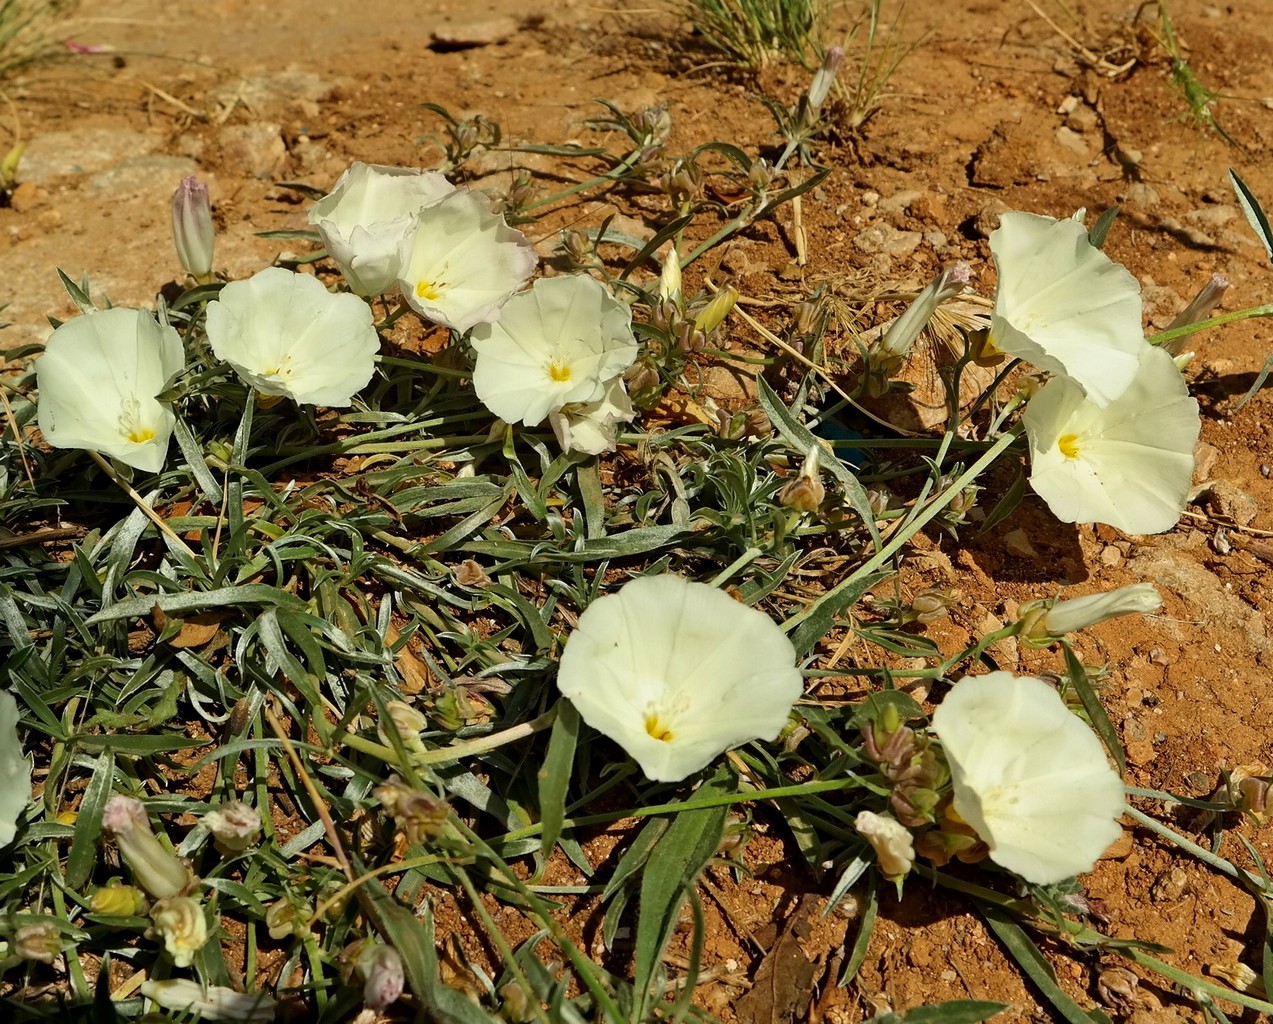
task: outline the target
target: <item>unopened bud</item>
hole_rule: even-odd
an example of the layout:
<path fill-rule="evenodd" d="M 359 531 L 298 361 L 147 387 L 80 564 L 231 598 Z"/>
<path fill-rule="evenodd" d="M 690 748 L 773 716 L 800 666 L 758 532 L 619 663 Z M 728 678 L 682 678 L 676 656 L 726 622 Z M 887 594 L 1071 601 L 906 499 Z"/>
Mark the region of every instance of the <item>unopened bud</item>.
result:
<path fill-rule="evenodd" d="M 719 290 L 708 303 L 696 314 L 694 322 L 695 327 L 709 337 L 722 323 L 737 303 L 739 298 L 739 292 L 731 285 Z"/>
<path fill-rule="evenodd" d="M 107 915 L 126 917 L 144 914 L 148 908 L 148 902 L 140 889 L 124 884 L 120 879 L 114 879 L 106 885 L 96 890 L 90 898 L 89 905 L 92 912 Z"/>
<path fill-rule="evenodd" d="M 661 302 L 680 306 L 682 292 L 682 278 L 680 258 L 675 245 L 671 245 L 664 259 L 657 294 Z"/>
<path fill-rule="evenodd" d="M 57 928 L 51 924 L 44 922 L 21 925 L 14 933 L 11 941 L 12 951 L 23 960 L 51 964 L 62 951 L 62 938 Z"/>
<path fill-rule="evenodd" d="M 105 831 L 113 836 L 123 859 L 130 869 L 136 882 L 154 899 L 165 899 L 176 896 L 191 882 L 191 875 L 183 862 L 162 845 L 151 829 L 144 807 L 138 800 L 122 795 L 114 795 L 107 801 L 103 811 L 102 825 Z"/>
<path fill-rule="evenodd" d="M 211 1021 L 256 1022 L 260 1024 L 274 1020 L 276 1015 L 275 999 L 262 992 L 242 993 L 225 986 L 205 985 L 187 978 L 174 978 L 162 980 L 146 980 L 140 986 L 141 994 L 166 1009 L 186 1014 L 193 1014 L 198 1020 Z"/>
<path fill-rule="evenodd" d="M 1215 273 L 1181 312 L 1166 326 L 1168 331 L 1198 323 L 1209 318 L 1214 308 L 1218 305 L 1230 283 L 1224 275 Z M 1187 335 L 1181 336 L 1163 343 L 1161 347 L 1174 356 L 1181 354 Z"/>
<path fill-rule="evenodd" d="M 1162 606 L 1161 598 L 1152 584 L 1140 583 L 1126 586 L 1104 593 L 1060 601 L 1053 599 L 1029 603 L 1021 607 L 1021 619 L 1024 624 L 1021 637 L 1028 645 L 1039 647 L 1045 647 L 1067 634 L 1121 615 L 1130 614 L 1152 614 Z M 1043 614 L 1037 614 L 1042 607 Z"/>
<path fill-rule="evenodd" d="M 1182 352 L 1173 356 L 1173 361 L 1179 371 L 1183 373 L 1196 356 L 1196 351 L 1191 350 Z"/>
<path fill-rule="evenodd" d="M 536 1019 L 536 1015 L 522 985 L 517 980 L 511 980 L 497 989 L 501 1002 L 499 1013 L 501 1018 L 511 1024 L 527 1024 Z"/>
<path fill-rule="evenodd" d="M 211 279 L 215 238 L 215 228 L 212 220 L 208 187 L 192 175 L 183 179 L 175 193 L 172 204 L 172 218 L 175 244 L 180 263 L 187 272 L 201 282 Z"/>
<path fill-rule="evenodd" d="M 971 266 L 965 262 L 960 262 L 947 267 L 922 290 L 903 313 L 892 324 L 879 343 L 877 352 L 884 358 L 896 358 L 906 354 L 941 303 L 961 293 L 971 280 Z"/>
<path fill-rule="evenodd" d="M 377 733 L 382 743 L 392 747 L 391 738 L 395 733 L 405 749 L 411 753 L 422 752 L 423 744 L 420 734 L 428 727 L 428 721 L 422 713 L 404 702 L 394 700 L 386 703 L 387 721 L 377 724 Z"/>
<path fill-rule="evenodd" d="M 398 776 L 394 775 L 390 779 L 373 790 L 373 794 L 413 845 L 435 837 L 442 832 L 449 818 L 450 808 L 447 803 L 429 794 L 406 785 Z"/>
<path fill-rule="evenodd" d="M 265 920 L 270 937 L 275 940 L 280 940 L 288 936 L 306 937 L 309 933 L 308 921 L 313 914 L 313 906 L 302 900 L 284 896 L 270 904 L 266 911 Z"/>
<path fill-rule="evenodd" d="M 364 981 L 363 996 L 367 1007 L 378 1012 L 384 1010 L 402 996 L 405 984 L 405 976 L 402 958 L 392 946 L 368 941 L 360 950 L 355 961 L 356 969 Z"/>
<path fill-rule="evenodd" d="M 927 625 L 947 617 L 950 609 L 959 599 L 961 595 L 958 591 L 932 588 L 915 596 L 911 603 L 914 621 Z"/>
<path fill-rule="evenodd" d="M 833 45 L 826 51 L 821 65 L 815 73 L 806 96 L 806 107 L 808 124 L 815 120 L 833 85 L 839 68 L 844 58 L 844 48 L 838 45 Z"/>
<path fill-rule="evenodd" d="M 207 813 L 202 817 L 201 822 L 212 833 L 217 849 L 224 854 L 240 854 L 259 839 L 262 828 L 262 819 L 256 809 L 241 801 L 235 800 L 226 802 L 217 810 Z"/>
<path fill-rule="evenodd" d="M 804 512 L 814 512 L 820 507 L 825 497 L 825 488 L 821 480 L 819 465 L 821 446 L 816 441 L 810 448 L 803 462 L 799 476 L 787 482 L 778 493 L 778 500 L 783 506 Z"/>
<path fill-rule="evenodd" d="M 1273 780 L 1267 776 L 1244 775 L 1231 783 L 1236 791 L 1235 798 L 1237 809 L 1257 827 L 1263 827 L 1273 816 L 1273 791 L 1270 786 Z"/>

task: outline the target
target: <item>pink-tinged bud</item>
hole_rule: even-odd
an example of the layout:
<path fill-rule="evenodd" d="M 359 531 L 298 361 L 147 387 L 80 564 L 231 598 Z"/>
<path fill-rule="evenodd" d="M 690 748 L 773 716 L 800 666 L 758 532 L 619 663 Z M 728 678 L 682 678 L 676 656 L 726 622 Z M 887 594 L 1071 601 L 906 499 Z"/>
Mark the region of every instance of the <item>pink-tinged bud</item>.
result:
<path fill-rule="evenodd" d="M 815 118 L 830 92 L 844 57 L 844 48 L 835 44 L 827 50 L 821 65 L 815 73 L 807 94 L 808 118 Z"/>
<path fill-rule="evenodd" d="M 404 969 L 401 957 L 392 946 L 368 942 L 359 952 L 355 965 L 359 974 L 364 979 L 364 1000 L 367 1007 L 378 1012 L 383 1010 L 403 996 L 405 982 Z"/>
<path fill-rule="evenodd" d="M 180 262 L 184 269 L 199 281 L 207 281 L 211 278 L 215 235 L 215 230 L 212 219 L 208 187 L 192 175 L 182 180 L 173 198 L 172 209 L 174 240 Z"/>
<path fill-rule="evenodd" d="M 243 852 L 259 838 L 262 828 L 262 819 L 256 809 L 241 801 L 235 800 L 224 803 L 218 810 L 205 814 L 201 820 L 212 834 L 217 849 L 224 854 L 235 854 Z"/>
<path fill-rule="evenodd" d="M 778 494 L 778 500 L 783 506 L 804 512 L 814 512 L 820 507 L 825 497 L 825 488 L 821 480 L 819 465 L 821 446 L 815 442 L 810 448 L 803 462 L 799 475 L 785 484 Z"/>
<path fill-rule="evenodd" d="M 902 356 L 906 354 L 939 305 L 948 299 L 958 295 L 970 283 L 972 270 L 968 263 L 961 262 L 947 267 L 920 292 L 912 303 L 893 323 L 878 345 L 878 354 L 885 358 Z"/>
<path fill-rule="evenodd" d="M 138 800 L 122 795 L 114 795 L 107 802 L 103 810 L 102 824 L 105 831 L 114 837 L 124 861 L 132 871 L 135 881 L 154 899 L 166 899 L 178 895 L 191 881 L 190 873 L 182 861 L 162 845 L 151 829 L 144 807 Z"/>
<path fill-rule="evenodd" d="M 1181 312 L 1168 326 L 1167 331 L 1195 324 L 1207 319 L 1221 300 L 1230 283 L 1224 275 L 1215 273 Z M 1187 334 L 1163 343 L 1162 347 L 1174 356 L 1181 354 Z"/>

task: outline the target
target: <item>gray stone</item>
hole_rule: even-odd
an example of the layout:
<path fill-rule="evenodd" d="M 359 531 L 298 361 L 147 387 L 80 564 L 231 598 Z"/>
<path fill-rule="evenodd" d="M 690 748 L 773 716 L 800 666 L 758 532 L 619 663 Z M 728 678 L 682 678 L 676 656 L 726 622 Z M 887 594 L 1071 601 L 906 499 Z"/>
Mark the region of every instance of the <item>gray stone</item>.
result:
<path fill-rule="evenodd" d="M 211 97 L 227 116 L 236 106 L 243 105 L 255 118 L 274 119 L 289 115 L 311 115 L 316 112 L 318 103 L 327 97 L 340 83 L 306 70 L 290 69 L 248 76 L 226 84 L 212 92 Z"/>
<path fill-rule="evenodd" d="M 112 166 L 125 160 L 154 152 L 162 145 L 163 137 L 157 133 L 147 133 L 123 129 L 87 128 L 47 133 L 33 137 L 26 147 L 19 168 L 19 179 L 37 184 L 47 184 L 62 176 L 89 174 Z"/>
<path fill-rule="evenodd" d="M 1221 228 L 1239 216 L 1239 211 L 1236 206 L 1226 204 L 1205 206 L 1185 213 L 1185 218 L 1190 222 L 1206 228 Z"/>
<path fill-rule="evenodd" d="M 509 17 L 493 17 L 481 19 L 436 25 L 431 32 L 432 43 L 436 48 L 451 49 L 470 48 L 491 45 L 504 42 L 519 30 L 519 25 L 516 19 Z"/>
<path fill-rule="evenodd" d="M 869 255 L 881 254 L 891 257 L 899 257 L 909 255 L 919 246 L 923 238 L 921 232 L 899 230 L 885 223 L 877 223 L 865 229 L 854 238 L 853 243 L 860 251 Z"/>
<path fill-rule="evenodd" d="M 1127 205 L 1144 210 L 1153 209 L 1160 201 L 1159 193 L 1149 185 L 1144 183 L 1134 183 L 1127 188 L 1124 201 Z"/>
<path fill-rule="evenodd" d="M 87 179 L 85 187 L 90 194 L 106 197 L 118 198 L 133 195 L 152 195 L 157 199 L 170 199 L 182 179 L 198 172 L 197 164 L 188 158 L 154 154 L 132 158 L 93 174 Z"/>
<path fill-rule="evenodd" d="M 281 171 L 287 154 L 279 125 L 261 122 L 247 125 L 232 125 L 221 128 L 219 135 L 223 161 L 232 169 L 262 179 L 274 177 Z"/>
<path fill-rule="evenodd" d="M 988 238 L 991 233 L 998 228 L 1001 215 L 1011 209 L 1009 205 L 998 199 L 991 199 L 983 205 L 974 217 L 973 226 L 974 233 L 981 238 Z"/>

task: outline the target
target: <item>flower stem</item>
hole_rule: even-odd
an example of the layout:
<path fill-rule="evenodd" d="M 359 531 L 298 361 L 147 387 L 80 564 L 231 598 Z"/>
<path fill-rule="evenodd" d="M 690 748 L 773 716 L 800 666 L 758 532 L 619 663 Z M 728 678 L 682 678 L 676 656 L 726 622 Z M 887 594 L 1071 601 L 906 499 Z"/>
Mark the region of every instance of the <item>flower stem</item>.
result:
<path fill-rule="evenodd" d="M 1240 881 L 1244 881 L 1258 892 L 1266 896 L 1271 895 L 1266 891 L 1264 881 L 1257 875 L 1238 867 L 1228 860 L 1202 847 L 1153 818 L 1130 806 L 1126 810 L 1126 814 L 1134 820 L 1174 843 L 1189 853 L 1221 872 Z"/>

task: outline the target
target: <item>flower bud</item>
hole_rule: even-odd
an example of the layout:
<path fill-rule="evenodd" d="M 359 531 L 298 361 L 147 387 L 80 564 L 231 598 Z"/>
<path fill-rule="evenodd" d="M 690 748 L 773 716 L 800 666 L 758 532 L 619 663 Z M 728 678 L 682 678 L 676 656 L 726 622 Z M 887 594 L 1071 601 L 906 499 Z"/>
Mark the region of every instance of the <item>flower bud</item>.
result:
<path fill-rule="evenodd" d="M 208 187 L 192 175 L 182 180 L 173 198 L 172 211 L 174 238 L 178 256 L 182 267 L 200 282 L 205 282 L 211 278 L 215 233 L 211 212 Z"/>
<path fill-rule="evenodd" d="M 1273 779 L 1263 775 L 1249 775 L 1240 767 L 1235 770 L 1230 779 L 1230 785 L 1237 810 L 1256 827 L 1263 827 L 1273 816 Z"/>
<path fill-rule="evenodd" d="M 94 892 L 89 901 L 90 910 L 99 914 L 125 917 L 136 916 L 146 913 L 149 905 L 144 894 L 140 889 L 123 883 L 120 879 L 116 878 Z"/>
<path fill-rule="evenodd" d="M 825 488 L 821 480 L 819 469 L 819 461 L 821 445 L 815 442 L 810 448 L 803 462 L 799 476 L 789 481 L 783 486 L 778 495 L 778 502 L 786 507 L 805 512 L 814 512 L 820 507 L 825 497 Z"/>
<path fill-rule="evenodd" d="M 914 864 L 915 854 L 912 832 L 891 816 L 864 811 L 855 818 L 854 827 L 870 844 L 875 852 L 880 870 L 890 880 L 903 878 Z"/>
<path fill-rule="evenodd" d="M 877 352 L 884 358 L 896 358 L 906 354 L 939 305 L 962 292 L 971 280 L 971 266 L 964 261 L 947 267 L 922 290 L 911 304 L 893 323 L 879 342 Z"/>
<path fill-rule="evenodd" d="M 275 1020 L 276 1002 L 264 992 L 241 993 L 227 987 L 214 985 L 204 986 L 192 979 L 174 978 L 163 980 L 146 980 L 140 986 L 141 994 L 165 1009 L 197 1015 L 197 1019 L 209 1021 L 267 1022 Z"/>
<path fill-rule="evenodd" d="M 717 292 L 713 297 L 695 316 L 694 325 L 696 329 L 709 336 L 717 329 L 737 303 L 739 296 L 737 289 L 730 285 Z"/>
<path fill-rule="evenodd" d="M 403 996 L 405 982 L 404 966 L 400 954 L 391 946 L 379 943 L 368 942 L 358 952 L 355 967 L 364 981 L 364 1001 L 367 1007 L 378 1012 L 383 1010 Z"/>
<path fill-rule="evenodd" d="M 108 800 L 103 810 L 102 828 L 114 837 L 124 862 L 128 865 L 137 883 L 154 899 L 165 899 L 176 896 L 192 881 L 191 874 L 183 862 L 162 845 L 151 829 L 144 807 L 138 800 L 118 794 Z"/>
<path fill-rule="evenodd" d="M 308 922 L 313 913 L 313 907 L 306 901 L 285 896 L 275 901 L 267 908 L 265 921 L 270 937 L 275 940 L 280 940 L 290 935 L 304 938 L 309 932 Z"/>
<path fill-rule="evenodd" d="M 440 835 L 446 824 L 451 810 L 447 803 L 429 794 L 406 785 L 398 776 L 392 775 L 390 779 L 373 790 L 373 794 L 413 845 Z"/>
<path fill-rule="evenodd" d="M 46 922 L 39 922 L 20 926 L 14 933 L 11 941 L 12 951 L 24 961 L 36 961 L 51 965 L 62 950 L 62 941 L 61 934 L 55 926 Z"/>
<path fill-rule="evenodd" d="M 256 809 L 241 801 L 235 800 L 224 803 L 219 810 L 207 813 L 201 818 L 202 824 L 212 832 L 217 849 L 226 855 L 241 853 L 258 840 L 262 827 L 262 819 Z"/>
<path fill-rule="evenodd" d="M 682 290 L 682 278 L 680 258 L 675 245 L 672 245 L 664 259 L 657 293 L 660 300 L 665 303 L 672 303 L 678 306 L 681 302 Z"/>
<path fill-rule="evenodd" d="M 1173 357 L 1173 361 L 1179 371 L 1183 374 L 1188 366 L 1196 356 L 1196 351 L 1191 350 L 1189 351 L 1181 352 Z"/>
<path fill-rule="evenodd" d="M 1152 584 L 1140 583 L 1122 587 L 1109 592 L 1060 601 L 1054 599 L 1038 602 L 1031 602 L 1021 608 L 1022 622 L 1025 624 L 1020 637 L 1031 646 L 1045 647 L 1065 635 L 1111 618 L 1131 613 L 1152 614 L 1162 606 L 1161 598 Z"/>
<path fill-rule="evenodd" d="M 207 923 L 201 905 L 190 897 L 177 896 L 157 902 L 151 912 L 152 925 L 151 934 L 162 939 L 165 948 L 177 967 L 189 967 L 200 949 L 206 944 L 208 937 Z"/>
<path fill-rule="evenodd" d="M 377 734 L 383 744 L 392 746 L 390 736 L 396 732 L 405 750 L 413 754 L 424 750 L 420 734 L 427 728 L 428 722 L 423 714 L 403 701 L 388 701 L 385 706 L 388 721 L 377 725 Z"/>
<path fill-rule="evenodd" d="M 816 120 L 821 108 L 833 85 L 840 65 L 844 57 L 844 48 L 838 45 L 833 45 L 826 51 L 821 65 L 814 75 L 806 96 L 805 112 L 807 126 Z"/>
<path fill-rule="evenodd" d="M 1168 331 L 1198 323 L 1208 318 L 1219 303 L 1230 283 L 1224 275 L 1216 272 L 1181 312 L 1166 326 Z M 1175 356 L 1180 354 L 1188 335 L 1181 336 L 1163 343 L 1161 347 Z"/>

